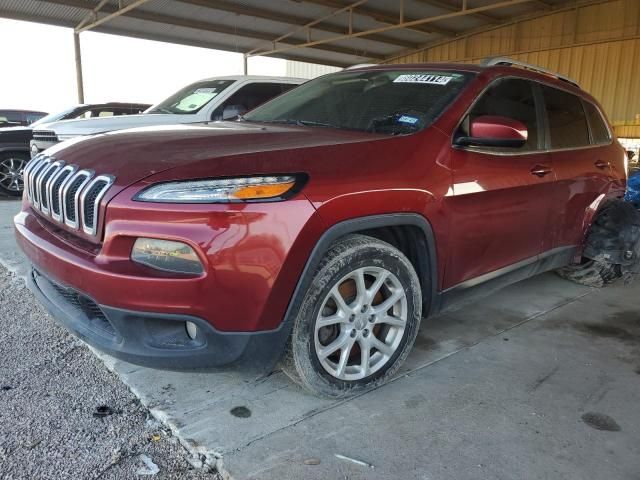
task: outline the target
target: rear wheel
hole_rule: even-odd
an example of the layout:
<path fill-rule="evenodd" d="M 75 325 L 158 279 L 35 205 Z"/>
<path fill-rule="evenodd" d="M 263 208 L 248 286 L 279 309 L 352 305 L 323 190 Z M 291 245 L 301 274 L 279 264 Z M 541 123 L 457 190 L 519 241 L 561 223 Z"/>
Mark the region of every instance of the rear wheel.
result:
<path fill-rule="evenodd" d="M 22 195 L 23 189 L 23 172 L 26 165 L 29 160 L 28 154 L 21 152 L 6 152 L 0 154 L 0 193 L 10 196 L 18 196 Z"/>
<path fill-rule="evenodd" d="M 294 325 L 282 366 L 285 373 L 296 382 L 314 393 L 331 397 L 343 397 L 361 392 L 383 383 L 391 377 L 405 360 L 413 344 L 418 331 L 421 315 L 421 293 L 418 278 L 409 260 L 398 250 L 389 244 L 364 235 L 351 235 L 337 242 L 326 255 L 305 295 Z"/>
<path fill-rule="evenodd" d="M 631 204 L 620 201 L 612 201 L 603 207 L 594 220 L 586 240 L 582 262 L 578 265 L 572 265 L 558 270 L 559 275 L 580 284 L 593 287 L 603 287 L 624 278 L 629 283 L 640 270 L 640 213 Z"/>

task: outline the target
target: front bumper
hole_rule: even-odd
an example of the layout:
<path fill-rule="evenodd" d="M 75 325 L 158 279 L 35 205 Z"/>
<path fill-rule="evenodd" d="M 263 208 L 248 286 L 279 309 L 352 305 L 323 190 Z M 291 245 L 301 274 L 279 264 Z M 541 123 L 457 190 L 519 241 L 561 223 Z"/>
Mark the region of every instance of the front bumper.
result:
<path fill-rule="evenodd" d="M 231 364 L 240 365 L 244 370 L 270 371 L 274 366 L 282 352 L 273 346 L 281 345 L 288 332 L 282 327 L 274 331 L 238 333 L 219 332 L 205 320 L 193 316 L 145 312 L 121 309 L 100 305 L 84 293 L 63 285 L 33 268 L 28 278 L 29 288 L 57 321 L 86 343 L 112 356 L 134 364 L 155 368 L 173 370 L 193 370 L 213 368 Z M 187 321 L 197 325 L 197 332 L 194 338 L 188 336 L 185 325 Z"/>

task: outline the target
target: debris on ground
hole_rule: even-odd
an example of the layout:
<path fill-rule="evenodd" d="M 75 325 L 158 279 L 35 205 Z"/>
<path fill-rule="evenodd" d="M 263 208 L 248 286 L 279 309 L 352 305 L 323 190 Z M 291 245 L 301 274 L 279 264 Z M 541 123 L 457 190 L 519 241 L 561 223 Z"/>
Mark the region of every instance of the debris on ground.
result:
<path fill-rule="evenodd" d="M 109 406 L 105 405 L 99 405 L 101 406 L 97 406 L 93 414 L 94 417 L 105 417 L 113 414 L 114 413 L 112 409 Z"/>
<path fill-rule="evenodd" d="M 375 469 L 375 466 L 366 462 L 349 457 L 339 454 L 335 454 L 335 457 L 342 460 L 346 461 L 365 467 L 372 469 L 372 470 Z"/>
<path fill-rule="evenodd" d="M 137 475 L 142 475 L 147 476 L 156 475 L 159 471 L 158 465 L 154 463 L 152 459 L 148 456 L 142 453 L 139 457 L 144 464 L 144 466 L 139 468 L 136 472 Z"/>

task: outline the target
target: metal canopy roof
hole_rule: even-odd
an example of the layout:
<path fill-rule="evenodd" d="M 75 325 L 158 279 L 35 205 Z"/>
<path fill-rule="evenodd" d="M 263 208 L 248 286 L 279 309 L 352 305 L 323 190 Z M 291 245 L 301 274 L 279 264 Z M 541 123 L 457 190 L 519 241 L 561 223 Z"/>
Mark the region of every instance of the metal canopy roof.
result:
<path fill-rule="evenodd" d="M 358 63 L 383 61 L 400 53 L 481 29 L 509 22 L 516 17 L 545 12 L 572 4 L 574 0 L 252 0 L 0 0 L 0 17 L 44 23 L 74 28 L 77 33 L 88 30 L 242 53 L 248 56 L 261 55 L 342 67 Z"/>

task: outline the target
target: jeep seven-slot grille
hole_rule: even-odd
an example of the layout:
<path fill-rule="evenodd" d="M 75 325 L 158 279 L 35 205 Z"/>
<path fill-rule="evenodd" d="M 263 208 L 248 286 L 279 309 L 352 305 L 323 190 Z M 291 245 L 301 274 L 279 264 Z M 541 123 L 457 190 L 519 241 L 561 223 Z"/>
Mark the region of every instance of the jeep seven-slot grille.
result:
<path fill-rule="evenodd" d="M 45 155 L 37 155 L 27 166 L 24 171 L 24 183 L 27 197 L 32 206 L 46 216 L 50 217 L 56 222 L 62 223 L 74 229 L 80 229 L 89 235 L 96 236 L 98 224 L 100 202 L 113 183 L 114 177 L 107 175 L 101 175 L 95 176 L 94 172 L 89 170 L 78 170 L 75 166 L 67 165 L 62 161 L 54 159 Z"/>

